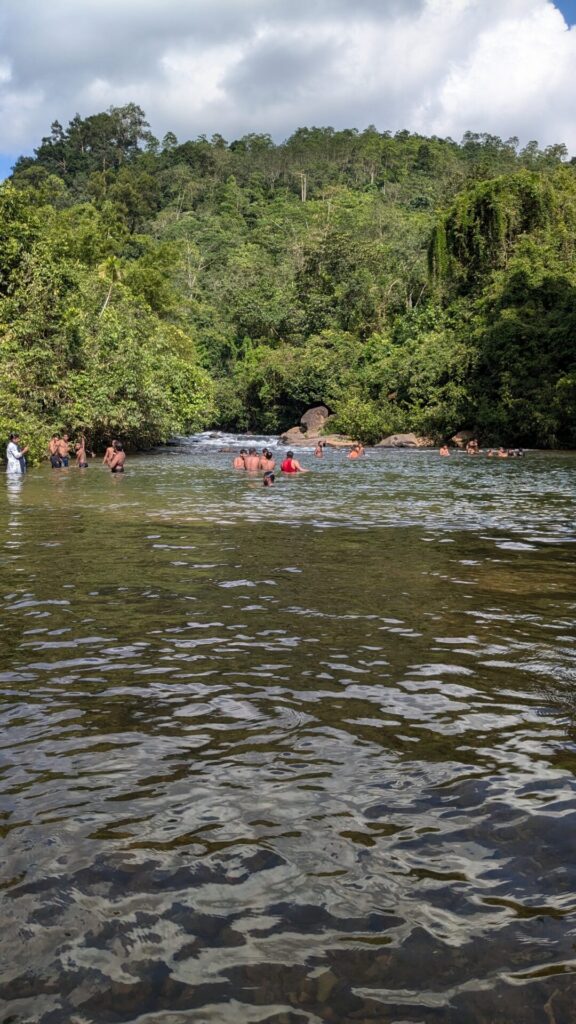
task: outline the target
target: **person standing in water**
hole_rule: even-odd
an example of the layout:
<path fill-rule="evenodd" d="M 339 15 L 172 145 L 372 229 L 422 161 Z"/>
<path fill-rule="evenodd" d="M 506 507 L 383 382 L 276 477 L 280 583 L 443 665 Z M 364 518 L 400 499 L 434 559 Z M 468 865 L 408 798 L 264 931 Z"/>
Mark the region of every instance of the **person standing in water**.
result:
<path fill-rule="evenodd" d="M 61 461 L 59 453 L 59 448 L 60 436 L 58 433 L 54 433 L 49 443 L 48 449 L 49 459 L 52 468 L 61 468 Z"/>
<path fill-rule="evenodd" d="M 255 448 L 251 447 L 248 452 L 248 453 L 245 457 L 245 467 L 248 472 L 257 472 L 259 468 L 259 457 Z"/>
<path fill-rule="evenodd" d="M 234 469 L 241 470 L 246 470 L 245 460 L 245 456 L 247 455 L 247 448 L 241 448 L 238 454 L 234 459 L 232 464 Z"/>
<path fill-rule="evenodd" d="M 110 466 L 115 455 L 116 451 L 117 440 L 113 439 L 110 444 L 106 449 L 102 462 L 102 464 L 106 466 Z"/>
<path fill-rule="evenodd" d="M 318 458 L 323 458 L 324 452 L 325 442 L 319 440 L 314 451 L 314 456 Z"/>
<path fill-rule="evenodd" d="M 124 451 L 123 446 L 120 442 L 115 442 L 115 450 L 114 455 L 109 465 L 112 473 L 124 473 L 126 455 Z"/>
<path fill-rule="evenodd" d="M 447 445 L 445 444 L 440 447 L 439 452 L 440 456 L 450 456 L 450 451 Z"/>
<path fill-rule="evenodd" d="M 269 473 L 273 471 L 275 467 L 275 461 L 270 450 L 266 448 L 264 448 L 259 460 L 259 470 Z"/>
<path fill-rule="evenodd" d="M 88 468 L 86 453 L 85 439 L 84 435 L 81 435 L 81 439 L 75 446 L 77 468 L 82 469 Z"/>
<path fill-rule="evenodd" d="M 70 449 L 71 445 L 69 439 L 69 434 L 64 433 L 58 442 L 58 453 L 60 460 L 61 467 L 68 467 L 69 463 Z"/>
<path fill-rule="evenodd" d="M 6 450 L 6 455 L 7 465 L 6 472 L 12 474 L 21 474 L 24 472 L 22 462 L 29 449 L 28 446 L 21 448 L 19 446 L 19 433 L 12 433 L 9 438 Z"/>
<path fill-rule="evenodd" d="M 294 457 L 293 451 L 288 451 L 286 457 L 281 464 L 281 472 L 287 474 L 295 474 L 300 472 L 305 473 L 310 471 L 302 466 Z"/>

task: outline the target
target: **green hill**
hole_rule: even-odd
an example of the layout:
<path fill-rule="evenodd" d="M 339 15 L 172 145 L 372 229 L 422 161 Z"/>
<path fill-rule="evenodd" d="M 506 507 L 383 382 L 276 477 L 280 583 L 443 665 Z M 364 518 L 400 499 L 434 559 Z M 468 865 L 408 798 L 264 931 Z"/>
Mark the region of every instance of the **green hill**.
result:
<path fill-rule="evenodd" d="M 576 238 L 576 170 L 562 145 L 540 150 L 536 144 L 467 133 L 461 143 L 407 133 L 303 128 L 279 145 L 265 135 L 251 135 L 229 143 L 218 135 L 181 143 L 169 132 L 161 143 L 152 136 L 141 108 L 131 104 L 83 119 L 77 115 L 65 130 L 57 121 L 31 158 L 21 158 L 0 191 L 0 418 L 4 432 L 18 428 L 39 456 L 54 429 L 84 430 L 93 446 L 116 433 L 134 446 L 165 440 L 171 433 L 208 427 L 276 431 L 292 425 L 308 405 L 323 401 L 336 415 L 333 425 L 370 443 L 393 431 L 412 430 L 441 438 L 465 427 L 477 431 L 483 441 L 550 446 L 576 446 L 575 244 Z"/>

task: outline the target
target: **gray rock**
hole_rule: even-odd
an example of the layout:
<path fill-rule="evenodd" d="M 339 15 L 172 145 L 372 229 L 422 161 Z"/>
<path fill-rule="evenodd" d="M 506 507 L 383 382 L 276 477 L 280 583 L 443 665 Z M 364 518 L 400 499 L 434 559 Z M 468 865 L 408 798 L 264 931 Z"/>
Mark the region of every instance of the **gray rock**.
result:
<path fill-rule="evenodd" d="M 289 446 L 307 443 L 306 434 L 303 427 L 299 426 L 291 428 L 280 436 L 280 440 L 285 444 Z"/>
<path fill-rule="evenodd" d="M 419 436 L 413 433 L 404 433 L 400 434 L 394 434 L 385 438 L 378 443 L 377 447 L 396 448 L 418 448 L 433 447 L 434 443 L 432 439 Z"/>
<path fill-rule="evenodd" d="M 450 439 L 453 444 L 460 448 L 464 448 L 470 440 L 475 439 L 476 435 L 474 431 L 468 430 L 459 431 Z"/>
<path fill-rule="evenodd" d="M 326 423 L 330 415 L 328 408 L 322 404 L 311 408 L 303 414 L 300 421 L 309 437 L 313 437 L 318 436 Z"/>

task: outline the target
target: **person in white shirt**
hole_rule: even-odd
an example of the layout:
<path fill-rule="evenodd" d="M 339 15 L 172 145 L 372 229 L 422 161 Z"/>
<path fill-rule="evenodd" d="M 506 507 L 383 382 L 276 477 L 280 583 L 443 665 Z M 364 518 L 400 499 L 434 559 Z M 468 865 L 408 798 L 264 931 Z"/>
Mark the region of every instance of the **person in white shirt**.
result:
<path fill-rule="evenodd" d="M 28 450 L 28 446 L 21 449 L 19 446 L 19 434 L 11 434 L 9 440 L 6 450 L 7 468 L 7 473 L 15 473 L 22 474 L 23 468 L 21 460 Z"/>

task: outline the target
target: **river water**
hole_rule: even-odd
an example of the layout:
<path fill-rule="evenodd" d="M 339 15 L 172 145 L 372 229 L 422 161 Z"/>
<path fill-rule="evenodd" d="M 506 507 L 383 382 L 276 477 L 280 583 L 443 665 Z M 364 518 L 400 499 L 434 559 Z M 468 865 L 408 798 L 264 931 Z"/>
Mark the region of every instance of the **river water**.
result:
<path fill-rule="evenodd" d="M 498 461 L 424 452 L 371 451 L 355 464 L 336 451 L 319 462 L 308 451 L 300 457 L 314 472 L 269 488 L 230 468 L 231 456 L 218 450 L 231 439 L 203 438 L 130 460 L 125 477 L 115 477 L 93 462 L 87 471 L 40 469 L 2 486 L 0 821 L 3 835 L 0 999 L 2 1024 L 184 1024 L 364 1024 L 562 1024 L 576 1020 L 576 664 L 576 455 L 528 453 L 523 460 Z"/>

